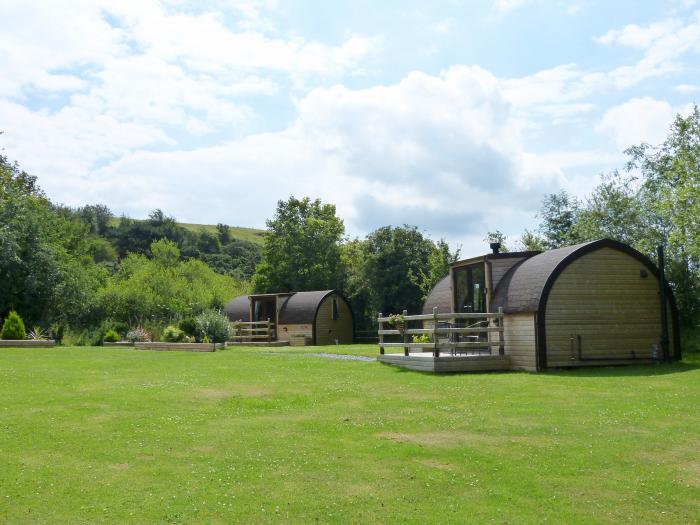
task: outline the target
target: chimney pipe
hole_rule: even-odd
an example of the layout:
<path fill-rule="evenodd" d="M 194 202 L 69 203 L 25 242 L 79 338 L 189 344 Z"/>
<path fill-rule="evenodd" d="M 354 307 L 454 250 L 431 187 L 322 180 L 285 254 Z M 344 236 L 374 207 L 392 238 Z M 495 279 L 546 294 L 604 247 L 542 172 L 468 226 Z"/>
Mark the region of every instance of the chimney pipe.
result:
<path fill-rule="evenodd" d="M 495 254 L 499 254 L 500 249 L 501 247 L 501 243 L 497 242 L 493 242 L 491 243 L 490 244 L 490 248 L 492 249 L 492 253 Z"/>

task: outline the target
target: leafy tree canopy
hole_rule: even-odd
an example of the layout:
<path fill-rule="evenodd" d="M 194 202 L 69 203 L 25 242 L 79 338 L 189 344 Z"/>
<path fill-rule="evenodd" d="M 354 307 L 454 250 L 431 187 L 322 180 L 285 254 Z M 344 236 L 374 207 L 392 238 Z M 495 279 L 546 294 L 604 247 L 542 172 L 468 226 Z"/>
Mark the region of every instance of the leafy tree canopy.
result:
<path fill-rule="evenodd" d="M 279 201 L 274 219 L 266 221 L 267 227 L 262 254 L 262 259 L 256 270 L 253 280 L 254 289 L 258 292 L 279 292 L 330 289 L 339 288 L 342 282 L 341 249 L 340 245 L 345 231 L 343 221 L 337 217 L 335 206 L 307 198 L 297 199 L 292 196 L 286 201 Z"/>

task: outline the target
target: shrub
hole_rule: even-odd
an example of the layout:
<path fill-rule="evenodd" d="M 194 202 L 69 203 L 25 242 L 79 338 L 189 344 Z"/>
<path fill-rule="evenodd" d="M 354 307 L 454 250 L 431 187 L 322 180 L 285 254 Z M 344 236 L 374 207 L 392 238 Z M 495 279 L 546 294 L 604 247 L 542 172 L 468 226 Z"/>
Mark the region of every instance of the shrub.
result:
<path fill-rule="evenodd" d="M 126 336 L 126 339 L 131 342 L 151 342 L 151 335 L 144 328 L 138 327 L 129 330 Z"/>
<path fill-rule="evenodd" d="M 56 344 L 62 344 L 66 328 L 65 324 L 58 322 L 52 325 L 50 330 L 52 339 L 54 340 Z"/>
<path fill-rule="evenodd" d="M 166 327 L 163 331 L 163 340 L 167 342 L 172 342 L 174 343 L 183 342 L 186 336 L 184 331 L 174 326 L 171 325 Z"/>
<path fill-rule="evenodd" d="M 186 335 L 191 336 L 197 336 L 197 325 L 194 317 L 188 317 L 183 319 L 179 323 L 179 329 L 183 331 Z"/>
<path fill-rule="evenodd" d="M 205 336 L 208 342 L 221 343 L 227 341 L 231 333 L 231 328 L 229 320 L 226 316 L 215 310 L 210 310 L 202 313 L 195 318 L 198 335 L 204 340 Z"/>
<path fill-rule="evenodd" d="M 417 335 L 413 335 L 412 338 L 412 342 L 415 343 L 431 343 L 431 338 L 429 334 L 421 334 Z"/>
<path fill-rule="evenodd" d="M 47 334 L 40 326 L 36 326 L 27 334 L 27 338 L 31 340 L 44 340 L 47 338 Z"/>
<path fill-rule="evenodd" d="M 22 340 L 26 338 L 26 330 L 22 319 L 16 311 L 11 311 L 4 322 L 0 336 L 2 339 L 9 340 Z"/>
<path fill-rule="evenodd" d="M 106 331 L 106 332 L 103 339 L 104 342 L 116 342 L 120 341 L 120 337 L 116 330 L 112 330 L 114 329 L 110 329 Z"/>

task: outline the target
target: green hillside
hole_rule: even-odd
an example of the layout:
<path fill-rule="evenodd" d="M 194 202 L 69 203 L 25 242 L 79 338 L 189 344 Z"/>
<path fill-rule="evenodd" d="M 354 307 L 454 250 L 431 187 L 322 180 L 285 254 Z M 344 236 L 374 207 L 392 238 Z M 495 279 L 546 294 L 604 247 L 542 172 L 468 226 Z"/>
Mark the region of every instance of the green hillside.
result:
<path fill-rule="evenodd" d="M 230 232 L 233 239 L 243 240 L 257 244 L 262 246 L 264 230 L 252 228 L 230 226 Z M 203 229 L 210 233 L 216 233 L 216 225 L 209 225 L 186 223 L 177 223 L 181 226 L 191 231 L 197 232 Z"/>
<path fill-rule="evenodd" d="M 264 230 L 260 229 L 233 226 L 229 226 L 232 239 L 248 241 L 261 246 L 263 241 Z M 203 229 L 209 233 L 216 234 L 216 225 L 212 225 L 177 222 L 178 225 L 192 232 L 198 232 Z M 120 217 L 112 217 L 109 222 L 109 226 L 116 227 L 119 225 Z M 140 222 L 144 222 L 146 219 L 131 219 Z"/>

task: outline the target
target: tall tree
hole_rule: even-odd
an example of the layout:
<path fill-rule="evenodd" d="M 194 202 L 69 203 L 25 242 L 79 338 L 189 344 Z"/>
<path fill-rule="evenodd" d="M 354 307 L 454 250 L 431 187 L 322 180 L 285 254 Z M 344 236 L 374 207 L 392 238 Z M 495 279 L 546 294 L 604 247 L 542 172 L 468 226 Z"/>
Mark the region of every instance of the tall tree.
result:
<path fill-rule="evenodd" d="M 404 225 L 400 227 L 383 226 L 367 236 L 365 274 L 370 292 L 370 304 L 375 313 L 379 311 L 384 313 L 397 312 L 407 309 L 411 312 L 420 311 L 425 293 L 423 277 L 430 272 L 430 258 L 436 249 L 431 240 L 426 238 L 415 226 Z"/>
<path fill-rule="evenodd" d="M 253 280 L 255 290 L 259 292 L 279 292 L 339 288 L 342 282 L 341 250 L 340 245 L 345 231 L 343 221 L 336 216 L 336 206 L 307 198 L 297 199 L 292 196 L 286 201 L 279 201 L 274 218 L 266 221 L 267 229 L 265 236 L 261 263 L 257 267 Z"/>
<path fill-rule="evenodd" d="M 541 222 L 539 230 L 543 238 L 544 248 L 551 249 L 575 243 L 579 240 L 575 238 L 573 227 L 577 219 L 579 204 L 578 200 L 573 196 L 562 190 L 561 192 L 547 195 L 544 199 L 539 215 Z"/>

